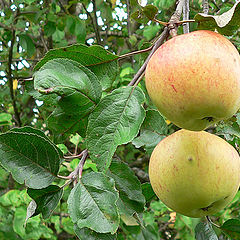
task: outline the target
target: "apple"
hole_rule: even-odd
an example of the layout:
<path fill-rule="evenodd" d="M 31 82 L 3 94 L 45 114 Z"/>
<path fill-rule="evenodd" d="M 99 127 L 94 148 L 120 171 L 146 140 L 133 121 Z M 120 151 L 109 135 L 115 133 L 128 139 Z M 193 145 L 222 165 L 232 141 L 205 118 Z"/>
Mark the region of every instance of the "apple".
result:
<path fill-rule="evenodd" d="M 153 102 L 161 113 L 168 119 L 179 127 L 190 130 L 199 131 L 204 129 L 216 122 L 220 120 L 232 117 L 240 107 L 240 57 L 238 51 L 228 39 L 217 33 L 205 30 L 200 30 L 193 32 L 177 36 L 165 42 L 153 55 L 147 65 L 145 76 L 146 78 L 146 87 L 149 95 Z"/>
<path fill-rule="evenodd" d="M 155 148 L 151 156 L 149 166 L 149 178 L 154 191 L 161 201 L 167 206 L 178 213 L 191 217 L 196 218 L 214 214 L 221 210 L 231 202 L 238 190 L 240 182 L 240 160 L 238 152 L 227 142 L 223 139 L 215 135 L 202 131 L 191 131 L 183 129 L 174 133 L 161 141 Z"/>

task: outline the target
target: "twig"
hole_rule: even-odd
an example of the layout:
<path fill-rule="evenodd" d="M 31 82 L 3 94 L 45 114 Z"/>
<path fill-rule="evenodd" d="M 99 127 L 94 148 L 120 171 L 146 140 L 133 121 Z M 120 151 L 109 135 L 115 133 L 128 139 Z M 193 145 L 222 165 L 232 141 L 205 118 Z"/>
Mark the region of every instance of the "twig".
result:
<path fill-rule="evenodd" d="M 99 31 L 100 36 L 104 35 L 107 36 L 111 36 L 124 38 L 128 38 L 130 36 L 126 35 L 128 34 L 124 35 L 120 32 L 103 31 L 102 31 Z M 94 38 L 96 37 L 96 33 L 91 33 L 87 35 L 86 38 L 87 39 Z M 137 37 L 140 38 L 140 36 Z"/>
<path fill-rule="evenodd" d="M 78 177 L 81 178 L 82 174 L 83 167 L 86 160 L 88 154 L 88 150 L 86 148 L 84 151 L 83 150 L 81 154 L 82 157 L 78 165 L 75 170 L 68 175 L 69 176 L 64 176 L 58 175 L 58 179 L 59 178 L 67 180 L 71 180 L 67 182 L 62 186 L 64 187 L 72 182 L 74 182 L 74 186 L 78 181 Z"/>
<path fill-rule="evenodd" d="M 129 86 L 133 86 L 135 84 L 145 71 L 147 65 L 150 59 L 153 54 L 159 47 L 160 46 L 162 45 L 165 39 L 169 36 L 169 32 L 167 27 L 165 27 L 162 33 L 158 39 L 155 43 L 152 49 L 152 50 L 147 58 L 144 63 L 139 70 L 132 80 L 128 85 Z"/>
<path fill-rule="evenodd" d="M 136 51 L 135 51 L 121 55 L 120 55 L 118 59 L 120 59 L 132 56 L 133 55 L 142 53 L 150 51 L 153 47 L 155 45 L 153 45 L 148 48 Z"/>
<path fill-rule="evenodd" d="M 94 19 L 95 25 L 96 35 L 96 39 L 98 44 L 101 45 L 101 38 L 99 33 L 99 29 L 98 26 L 96 13 L 97 11 L 96 4 L 95 0 L 92 0 L 93 7 Z"/>
<path fill-rule="evenodd" d="M 209 8 L 208 0 L 202 0 L 203 12 L 204 14 L 208 14 Z"/>
<path fill-rule="evenodd" d="M 80 154 L 76 155 L 68 156 L 64 156 L 64 159 L 72 159 L 82 157 L 83 153 L 82 151 Z"/>
<path fill-rule="evenodd" d="M 183 8 L 183 20 L 186 21 L 184 20 L 189 20 L 189 10 L 190 12 L 189 7 L 189 0 L 185 0 Z M 184 34 L 189 33 L 189 22 L 185 23 L 183 25 L 183 30 Z"/>
<path fill-rule="evenodd" d="M 153 21 L 158 23 L 164 26 L 167 26 L 169 24 L 166 22 L 164 22 L 154 18 Z"/>
<path fill-rule="evenodd" d="M 39 30 L 40 34 L 40 38 L 43 44 L 45 51 L 48 52 L 48 48 L 44 39 L 44 35 L 42 30 L 41 29 Z"/>
<path fill-rule="evenodd" d="M 179 1 L 177 5 L 176 9 L 174 13 L 171 17 L 169 23 L 170 34 L 173 38 L 174 37 L 177 35 L 177 28 L 178 26 L 176 25 L 177 21 L 178 23 L 182 14 L 184 3 L 185 5 L 185 0 L 179 0 Z"/>
<path fill-rule="evenodd" d="M 95 36 L 98 44 L 100 38 L 101 41 L 100 34 L 100 33 L 98 29 L 97 28 L 98 24 L 95 26 L 93 17 L 92 16 L 87 10 L 86 6 L 82 3 L 82 5 L 84 9 L 85 10 L 87 15 L 90 19 L 92 23 L 93 28 L 95 33 Z M 97 22 L 97 19 L 96 20 Z"/>
<path fill-rule="evenodd" d="M 131 32 L 130 21 L 130 6 L 129 8 L 130 5 L 129 0 L 126 0 L 127 6 L 127 16 L 128 16 L 127 20 L 127 24 L 128 36 L 131 36 Z"/>
<path fill-rule="evenodd" d="M 28 59 L 22 58 L 24 59 L 12 59 L 12 62 L 20 62 L 25 60 L 26 61 L 38 62 L 40 59 Z M 0 60 L 0 63 L 4 63 L 8 62 L 8 60 Z"/>
<path fill-rule="evenodd" d="M 9 50 L 8 57 L 8 67 L 7 76 L 9 84 L 10 94 L 12 100 L 13 110 L 14 108 L 14 113 L 16 120 L 15 120 L 17 125 L 20 127 L 21 126 L 21 122 L 20 115 L 17 108 L 16 104 L 15 93 L 14 95 L 13 85 L 13 81 L 12 70 L 11 65 L 12 67 L 13 52 L 13 48 L 15 43 L 16 37 L 16 29 L 12 30 L 12 37 Z M 16 23 L 16 18 L 18 14 L 18 12 L 17 10 L 14 22 L 15 25 Z"/>
<path fill-rule="evenodd" d="M 212 221 L 209 216 L 206 216 L 207 221 L 214 226 L 218 228 L 219 228 L 221 227 L 213 222 Z"/>

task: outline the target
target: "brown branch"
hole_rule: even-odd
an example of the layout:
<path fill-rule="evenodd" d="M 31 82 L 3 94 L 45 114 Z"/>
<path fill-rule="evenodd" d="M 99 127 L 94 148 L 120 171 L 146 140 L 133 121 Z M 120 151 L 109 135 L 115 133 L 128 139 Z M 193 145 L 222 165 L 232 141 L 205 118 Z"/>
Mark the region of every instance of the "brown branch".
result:
<path fill-rule="evenodd" d="M 66 186 L 67 185 L 68 185 L 72 182 L 74 182 L 75 185 L 78 181 L 78 177 L 81 178 L 82 174 L 83 167 L 87 158 L 88 154 L 88 150 L 86 148 L 85 150 L 81 152 L 78 156 L 82 156 L 82 157 L 78 165 L 75 170 L 68 175 L 69 176 L 63 176 L 59 175 L 57 176 L 61 179 L 70 180 L 66 182 L 62 187 L 62 188 Z"/>
<path fill-rule="evenodd" d="M 1 27 L 7 30 L 12 31 L 13 29 L 13 28 L 4 24 L 0 22 L 0 27 Z"/>
<path fill-rule="evenodd" d="M 92 16 L 87 10 L 86 6 L 82 3 L 82 5 L 84 9 L 85 10 L 87 15 L 90 19 L 94 30 L 96 39 L 98 39 L 98 35 L 100 34 L 94 23 L 94 20 Z M 97 41 L 98 43 L 98 40 Z"/>
<path fill-rule="evenodd" d="M 21 126 L 21 122 L 20 115 L 17 108 L 16 104 L 15 93 L 14 95 L 13 84 L 12 67 L 13 52 L 13 48 L 15 43 L 16 37 L 16 29 L 12 30 L 12 37 L 9 49 L 8 58 L 8 66 L 7 75 L 10 92 L 10 96 L 11 96 L 13 108 L 14 109 L 15 121 L 17 125 L 18 126 L 20 127 Z M 15 25 L 16 23 L 16 18 L 18 14 L 18 12 L 17 10 L 14 22 Z"/>
<path fill-rule="evenodd" d="M 168 27 L 170 30 L 170 35 L 173 37 L 175 37 L 177 34 L 178 25 L 175 23 L 179 22 L 180 18 L 182 14 L 183 8 L 185 1 L 186 0 L 179 0 L 178 4 L 177 5 L 176 9 L 173 15 L 171 16 Z"/>
<path fill-rule="evenodd" d="M 152 49 L 152 50 L 147 58 L 144 63 L 139 70 L 132 80 L 128 85 L 129 86 L 133 86 L 135 84 L 145 71 L 147 65 L 150 59 L 153 54 L 163 43 L 165 39 L 169 36 L 169 32 L 167 27 L 165 27 L 162 33 L 155 43 Z"/>
<path fill-rule="evenodd" d="M 22 58 L 24 59 L 12 59 L 12 62 L 20 62 L 25 60 L 26 61 L 38 62 L 40 59 L 28 59 Z M 0 60 L 0 63 L 4 63 L 8 62 L 8 60 Z"/>
<path fill-rule="evenodd" d="M 203 0 L 202 3 L 203 8 L 203 12 L 204 14 L 208 14 L 209 8 L 208 0 Z"/>
<path fill-rule="evenodd" d="M 99 31 L 100 36 L 103 35 L 111 36 L 122 37 L 126 37 L 126 38 L 130 36 L 125 35 L 127 36 L 125 36 L 120 32 L 105 31 Z M 88 34 L 86 37 L 86 39 L 94 38 L 96 37 L 96 33 L 90 33 L 92 34 Z"/>
<path fill-rule="evenodd" d="M 99 32 L 99 28 L 98 26 L 96 13 L 97 11 L 96 4 L 95 0 L 92 0 L 93 8 L 94 17 L 95 27 L 96 39 L 98 44 L 101 45 L 101 38 Z"/>
<path fill-rule="evenodd" d="M 150 51 L 153 47 L 155 45 L 153 45 L 148 48 L 136 51 L 135 51 L 121 55 L 120 55 L 118 59 L 121 59 L 132 56 L 133 55 L 142 53 Z"/>
<path fill-rule="evenodd" d="M 186 21 L 184 20 L 189 20 L 189 10 L 190 12 L 189 7 L 189 0 L 185 0 L 183 8 L 183 20 Z M 189 33 L 189 22 L 185 23 L 183 25 L 183 30 L 184 34 Z"/>
<path fill-rule="evenodd" d="M 39 30 L 40 34 L 40 38 L 43 44 L 45 51 L 48 52 L 48 48 L 44 39 L 44 34 L 42 29 Z"/>

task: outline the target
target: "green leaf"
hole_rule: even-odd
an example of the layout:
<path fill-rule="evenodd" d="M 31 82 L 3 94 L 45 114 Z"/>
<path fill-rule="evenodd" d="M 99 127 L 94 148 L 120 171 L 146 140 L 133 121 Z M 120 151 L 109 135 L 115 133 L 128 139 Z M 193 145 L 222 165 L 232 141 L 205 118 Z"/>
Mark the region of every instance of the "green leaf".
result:
<path fill-rule="evenodd" d="M 50 129 L 54 132 L 54 134 L 60 135 L 65 138 L 66 137 L 73 133 L 79 132 L 78 133 L 83 137 L 85 137 L 86 133 L 88 118 L 88 114 L 84 115 L 75 115 L 67 114 L 59 107 L 57 107 L 48 118 L 47 120 L 47 124 Z"/>
<path fill-rule="evenodd" d="M 147 5 L 142 9 L 144 10 L 142 10 L 144 14 L 149 20 L 153 20 L 158 12 L 158 8 L 156 6 L 152 5 Z"/>
<path fill-rule="evenodd" d="M 116 232 L 119 224 L 119 216 L 117 208 L 116 203 L 118 199 L 118 193 L 115 188 L 113 179 L 103 174 L 104 173 L 90 172 L 92 173 L 85 174 L 71 192 L 68 199 L 68 204 L 69 212 L 73 222 L 81 229 L 86 227 L 100 233 L 106 233 L 110 232 L 112 234 Z"/>
<path fill-rule="evenodd" d="M 157 34 L 158 32 L 161 28 L 159 25 L 153 25 L 155 26 L 149 25 L 151 26 L 146 26 L 143 31 L 143 36 L 149 41 L 153 39 Z"/>
<path fill-rule="evenodd" d="M 113 235 L 109 233 L 99 233 L 95 232 L 92 230 L 88 228 L 82 228 L 80 229 L 75 223 L 74 228 L 74 230 L 77 236 L 80 240 L 87 240 L 115 240 L 117 239 L 116 234 Z"/>
<path fill-rule="evenodd" d="M 149 202 L 156 196 L 154 192 L 150 183 L 145 183 L 141 185 L 142 189 L 142 192 L 146 200 L 146 202 Z"/>
<path fill-rule="evenodd" d="M 8 113 L 0 113 L 0 126 L 8 125 L 12 125 L 12 115 Z"/>
<path fill-rule="evenodd" d="M 62 97 L 58 101 L 59 106 L 64 110 L 66 114 L 73 115 L 85 115 L 89 113 L 95 106 L 99 101 L 101 97 L 101 87 L 96 76 L 89 70 L 80 64 L 74 61 L 67 59 L 53 59 L 45 64 L 41 69 L 34 74 L 34 86 L 39 92 L 47 94 L 56 94 Z"/>
<path fill-rule="evenodd" d="M 230 219 L 225 222 L 224 223 L 220 228 L 230 237 L 232 238 L 230 239 L 240 239 L 240 220 L 238 219 Z"/>
<path fill-rule="evenodd" d="M 131 18 L 140 23 L 144 23 L 145 24 L 151 20 L 153 20 L 158 12 L 158 8 L 156 6 L 152 5 L 147 5 L 144 7 L 140 7 L 142 8 L 136 11 L 132 14 L 131 13 Z"/>
<path fill-rule="evenodd" d="M 145 199 L 142 193 L 140 181 L 138 179 L 135 175 L 133 171 L 128 167 L 128 165 L 114 158 L 107 172 L 107 175 L 114 179 L 116 186 L 117 191 L 118 189 L 119 195 L 119 199 L 117 203 L 119 210 L 120 214 L 131 215 L 135 213 L 142 213 L 144 209 L 145 201 Z"/>
<path fill-rule="evenodd" d="M 54 34 L 56 30 L 56 23 L 51 21 L 49 21 L 45 24 L 44 28 L 44 32 L 47 37 L 48 37 Z"/>
<path fill-rule="evenodd" d="M 218 32 L 225 35 L 233 35 L 235 31 L 239 30 L 240 24 L 240 2 L 236 2 L 232 8 L 226 12 L 220 15 L 214 16 L 201 13 L 198 13 L 194 18 L 198 23 L 198 28 L 201 29 L 206 29 L 213 30 L 213 32 L 216 28 Z"/>
<path fill-rule="evenodd" d="M 164 119 L 157 110 L 148 110 L 146 113 L 146 117 L 141 127 L 140 134 L 141 135 L 136 138 L 135 138 L 132 142 L 136 148 L 140 148 L 140 147 L 144 146 L 145 150 L 150 154 L 156 146 L 162 139 L 166 137 L 168 130 L 167 124 L 166 123 Z"/>
<path fill-rule="evenodd" d="M 205 223 L 201 222 L 198 224 L 197 225 L 195 229 L 195 236 L 196 240 L 218 240 L 218 238 L 212 227 L 209 223 Z"/>
<path fill-rule="evenodd" d="M 14 207 L 18 207 L 23 204 L 24 204 L 27 199 L 26 198 L 24 195 L 26 194 L 26 191 L 24 189 L 23 191 L 17 190 L 10 190 L 0 197 L 0 201 L 2 206 L 5 207 L 13 206 Z"/>
<path fill-rule="evenodd" d="M 130 17 L 134 20 L 139 23 L 146 24 L 150 21 L 149 20 L 143 12 L 142 9 L 140 9 L 138 10 L 133 13 L 132 13 Z"/>
<path fill-rule="evenodd" d="M 44 132 L 38 129 L 32 127 L 26 126 L 25 127 L 13 128 L 9 131 L 15 132 L 19 132 L 30 133 L 37 135 L 37 136 L 45 138 L 48 142 L 49 141 L 56 150 L 57 152 L 58 150 L 58 153 L 61 159 L 63 156 L 63 154 L 61 150 L 53 143 L 52 142 L 44 133 Z"/>
<path fill-rule="evenodd" d="M 56 105 L 57 103 L 57 96 L 56 94 L 48 95 L 44 95 L 40 93 L 36 90 L 34 88 L 34 81 L 26 81 L 25 84 L 25 88 L 27 93 L 35 99 L 40 100 L 38 101 L 43 101 L 45 105 Z"/>
<path fill-rule="evenodd" d="M 28 195 L 36 202 L 37 206 L 34 215 L 35 216 L 41 213 L 44 219 L 48 218 L 50 216 L 57 206 L 58 203 L 62 197 L 63 193 L 63 189 L 55 185 L 51 185 L 46 188 L 41 189 L 37 189 L 39 190 L 29 188 L 27 191 Z"/>
<path fill-rule="evenodd" d="M 24 221 L 26 213 L 26 212 L 25 208 L 21 206 L 21 207 L 16 208 L 15 213 L 14 211 L 14 216 L 13 227 L 14 231 L 18 234 L 24 239 L 25 234 L 26 236 L 26 231 L 24 227 Z"/>
<path fill-rule="evenodd" d="M 81 44 L 77 44 L 71 46 L 50 50 L 41 61 L 38 62 L 34 69 L 35 71 L 39 69 L 46 63 L 50 60 L 57 58 L 65 58 L 73 60 L 90 69 L 99 79 L 102 85 L 103 90 L 109 88 L 115 79 L 117 75 L 118 71 L 118 64 L 117 62 L 118 56 L 113 54 L 106 50 L 101 46 L 95 45 L 89 47 L 85 45 Z"/>
<path fill-rule="evenodd" d="M 91 159 L 96 162 L 97 165 L 100 170 L 107 170 L 111 163 L 112 157 L 118 145 L 125 144 L 131 141 L 137 134 L 145 116 L 145 111 L 141 104 L 144 102 L 144 94 L 140 88 L 133 89 L 133 87 L 125 87 L 114 90 L 111 94 L 104 97 L 89 117 L 89 122 L 87 132 L 87 144 Z"/>
<path fill-rule="evenodd" d="M 233 125 L 227 125 L 227 124 L 225 125 L 221 128 L 217 128 L 217 133 L 218 135 L 222 135 L 228 140 L 230 140 L 234 137 L 232 136 L 239 138 L 240 138 L 240 132 L 239 125 L 236 123 L 231 124 Z"/>
<path fill-rule="evenodd" d="M 21 184 L 25 183 L 29 187 L 38 189 L 46 187 L 50 185 L 57 175 L 59 169 L 60 159 L 59 151 L 57 150 L 55 145 L 44 137 L 38 135 L 27 131 L 23 132 L 24 129 L 21 129 L 22 131 L 13 130 L 0 135 L 0 164 L 6 169 L 11 172 L 15 180 Z"/>
<path fill-rule="evenodd" d="M 35 52 L 36 48 L 35 50 L 35 46 L 31 38 L 32 37 L 30 37 L 26 34 L 20 34 L 19 37 L 19 42 L 22 48 L 25 49 L 28 56 L 29 57 L 33 56 Z"/>

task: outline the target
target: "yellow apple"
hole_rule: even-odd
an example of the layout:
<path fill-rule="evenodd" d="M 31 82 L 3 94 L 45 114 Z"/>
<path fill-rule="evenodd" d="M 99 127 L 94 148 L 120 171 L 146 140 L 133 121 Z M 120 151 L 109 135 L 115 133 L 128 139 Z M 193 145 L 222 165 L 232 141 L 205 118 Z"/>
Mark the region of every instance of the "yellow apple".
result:
<path fill-rule="evenodd" d="M 174 133 L 163 140 L 156 146 L 151 156 L 149 166 L 149 172 L 150 182 L 156 194 L 162 202 L 175 211 L 179 213 L 187 216 L 196 218 L 217 213 L 231 202 L 238 190 L 240 182 L 240 160 L 238 152 L 231 145 L 221 138 L 215 135 L 203 131 L 197 132 L 182 129 Z"/>
<path fill-rule="evenodd" d="M 220 120 L 230 118 L 240 107 L 240 57 L 238 51 L 228 39 L 217 33 L 205 30 L 201 30 L 177 36 L 164 43 L 152 56 L 146 68 L 146 86 L 150 97 L 160 112 L 168 119 L 178 126 L 185 129 L 196 131 L 202 130 Z"/>

